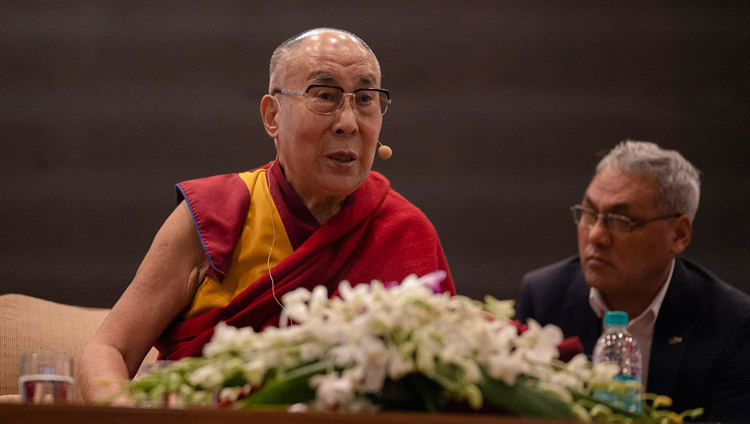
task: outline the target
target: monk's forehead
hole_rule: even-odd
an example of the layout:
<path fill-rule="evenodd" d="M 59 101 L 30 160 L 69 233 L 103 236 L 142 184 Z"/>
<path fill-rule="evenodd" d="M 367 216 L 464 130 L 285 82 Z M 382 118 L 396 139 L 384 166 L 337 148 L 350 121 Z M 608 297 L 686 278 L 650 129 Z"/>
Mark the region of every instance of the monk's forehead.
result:
<path fill-rule="evenodd" d="M 377 60 L 372 52 L 355 37 L 345 33 L 333 32 L 312 33 L 298 41 L 296 47 L 290 51 L 288 59 L 290 70 L 295 67 L 294 64 L 299 64 L 309 72 L 318 72 L 317 66 L 335 65 L 345 68 L 352 67 L 363 73 L 371 74 L 378 82 L 380 78 Z"/>
<path fill-rule="evenodd" d="M 367 57 L 372 56 L 372 52 L 356 37 L 346 33 L 333 31 L 327 31 L 323 32 L 313 32 L 304 36 L 297 41 L 298 47 L 303 49 L 311 55 L 317 51 L 331 51 L 346 52 L 354 55 L 359 54 Z"/>

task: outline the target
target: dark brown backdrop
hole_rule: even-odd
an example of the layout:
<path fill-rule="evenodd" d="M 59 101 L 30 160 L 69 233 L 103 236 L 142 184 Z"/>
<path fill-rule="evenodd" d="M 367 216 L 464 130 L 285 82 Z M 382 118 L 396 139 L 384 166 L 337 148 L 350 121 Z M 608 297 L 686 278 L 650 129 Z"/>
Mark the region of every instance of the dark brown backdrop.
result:
<path fill-rule="evenodd" d="M 686 253 L 744 291 L 750 291 L 745 265 L 748 258 L 750 93 L 748 89 L 750 8 L 743 2 L 582 2 L 372 1 L 300 2 L 288 1 L 7 1 L 0 3 L 0 170 L 2 180 L 0 234 L 0 293 L 19 292 L 58 301 L 95 306 L 111 306 L 133 276 L 156 231 L 174 206 L 173 183 L 186 179 L 253 168 L 273 158 L 272 142 L 264 133 L 259 116 L 259 99 L 267 89 L 267 62 L 275 45 L 304 29 L 324 25 L 348 29 L 362 36 L 379 56 L 384 74 L 383 85 L 393 91 L 394 105 L 385 118 L 381 139 L 396 152 L 390 162 L 376 161 L 375 168 L 390 178 L 394 187 L 426 212 L 439 231 L 459 292 L 477 298 L 489 293 L 501 298 L 515 297 L 522 273 L 575 253 L 575 232 L 567 208 L 580 199 L 600 153 L 624 138 L 647 139 L 681 151 L 703 171 L 703 194 L 692 244 Z"/>

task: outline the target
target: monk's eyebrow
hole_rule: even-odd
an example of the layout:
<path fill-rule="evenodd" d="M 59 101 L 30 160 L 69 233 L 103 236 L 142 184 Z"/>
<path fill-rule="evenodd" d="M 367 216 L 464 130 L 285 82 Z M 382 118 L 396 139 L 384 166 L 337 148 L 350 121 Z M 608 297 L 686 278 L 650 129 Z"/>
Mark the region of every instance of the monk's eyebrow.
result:
<path fill-rule="evenodd" d="M 334 84 L 339 82 L 332 74 L 325 72 L 321 71 L 317 71 L 310 74 L 307 79 L 312 83 L 317 83 Z"/>
<path fill-rule="evenodd" d="M 368 74 L 368 75 L 361 76 L 359 81 L 361 85 L 365 85 L 374 86 L 376 85 L 376 79 L 374 75 Z"/>
<path fill-rule="evenodd" d="M 336 77 L 331 74 L 327 72 L 321 71 L 315 71 L 308 75 L 307 81 L 312 84 L 318 84 L 339 85 L 340 81 Z M 360 77 L 358 81 L 359 86 L 369 87 L 373 87 L 377 85 L 375 76 L 371 74 L 367 74 Z"/>

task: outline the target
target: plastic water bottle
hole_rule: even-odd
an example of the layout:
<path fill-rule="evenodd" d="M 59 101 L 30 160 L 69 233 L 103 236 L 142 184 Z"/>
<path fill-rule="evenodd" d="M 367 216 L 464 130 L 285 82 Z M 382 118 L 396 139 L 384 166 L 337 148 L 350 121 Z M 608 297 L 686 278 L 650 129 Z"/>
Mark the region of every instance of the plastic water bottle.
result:
<path fill-rule="evenodd" d="M 606 312 L 604 319 L 604 331 L 594 347 L 593 364 L 616 363 L 620 368 L 620 373 L 614 377 L 615 384 L 605 388 L 600 388 L 594 391 L 594 397 L 598 399 L 631 412 L 641 413 L 642 371 L 642 359 L 640 350 L 636 342 L 627 330 L 628 318 L 627 313 L 619 311 Z"/>

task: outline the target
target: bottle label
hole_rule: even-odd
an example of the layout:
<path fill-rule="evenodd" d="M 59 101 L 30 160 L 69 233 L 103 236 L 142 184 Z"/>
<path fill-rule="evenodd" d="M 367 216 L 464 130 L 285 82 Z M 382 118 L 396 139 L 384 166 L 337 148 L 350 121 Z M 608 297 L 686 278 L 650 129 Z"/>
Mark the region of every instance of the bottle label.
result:
<path fill-rule="evenodd" d="M 641 383 L 639 378 L 632 376 L 627 376 L 619 375 L 614 377 L 612 381 L 605 390 L 595 390 L 593 394 L 594 398 L 601 401 L 616 407 L 624 409 L 630 412 L 637 413 L 641 413 Z"/>

